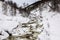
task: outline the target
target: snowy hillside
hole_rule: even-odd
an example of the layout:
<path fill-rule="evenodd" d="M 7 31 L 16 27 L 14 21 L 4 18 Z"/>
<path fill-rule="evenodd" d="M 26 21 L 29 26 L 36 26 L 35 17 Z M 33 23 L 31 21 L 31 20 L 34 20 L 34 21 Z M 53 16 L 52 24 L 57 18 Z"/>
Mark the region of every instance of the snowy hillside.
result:
<path fill-rule="evenodd" d="M 35 10 L 31 11 L 30 12 L 29 16 L 28 17 L 24 17 L 27 16 L 25 14 L 27 13 L 24 13 L 25 16 L 23 16 L 23 13 L 19 13 L 21 12 L 17 9 L 16 10 L 8 4 L 7 3 L 7 6 L 5 2 L 1 2 L 0 0 L 0 40 L 60 40 L 60 31 L 59 33 L 60 27 L 60 13 L 55 11 L 50 11 L 50 7 L 46 4 L 41 8 L 44 10 L 40 11 L 40 8 L 36 8 Z M 7 1 L 8 0 L 6 0 L 6 1 Z M 15 2 L 16 2 L 17 1 L 15 1 Z M 34 0 L 34 2 L 35 2 L 35 1 Z M 33 3 L 33 2 L 32 1 L 32 3 Z M 18 4 L 18 3 L 17 2 L 17 4 Z M 7 7 L 4 7 L 5 6 Z M 6 9 L 6 10 L 5 11 L 5 9 Z M 24 11 L 23 10 L 23 12 L 24 12 Z M 14 1 L 14 0 L 13 0 L 13 1 Z"/>

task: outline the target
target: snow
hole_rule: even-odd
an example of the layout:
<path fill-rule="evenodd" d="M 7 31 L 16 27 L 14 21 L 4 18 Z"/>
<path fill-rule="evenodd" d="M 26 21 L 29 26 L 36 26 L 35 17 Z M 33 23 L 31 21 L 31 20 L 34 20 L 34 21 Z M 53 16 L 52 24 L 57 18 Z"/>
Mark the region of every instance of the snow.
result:
<path fill-rule="evenodd" d="M 5 30 L 11 30 L 17 26 L 18 24 L 18 22 L 12 21 L 0 21 L 0 27 Z"/>
<path fill-rule="evenodd" d="M 11 16 L 10 14 L 10 10 L 9 12 L 10 8 L 8 10 L 7 14 L 6 12 L 7 15 L 5 15 L 3 14 L 4 10 L 2 13 L 2 4 L 3 4 L 0 0 L 0 32 L 3 32 L 1 34 L 3 35 L 0 35 L 0 40 L 6 39 L 9 35 L 7 32 L 4 31 L 10 31 L 8 32 L 13 34 L 11 35 L 15 35 L 14 36 L 17 35 L 18 37 L 19 33 L 19 31 L 17 34 L 16 31 L 17 30 L 13 29 L 17 27 L 17 25 L 19 25 L 21 26 L 22 23 L 27 23 L 30 19 L 22 16 L 20 15 L 18 9 L 17 11 L 17 15 L 15 16 Z M 21 29 L 20 33 L 24 33 L 23 30 L 24 29 Z M 15 32 L 15 34 L 12 32 L 14 32 L 13 30 L 15 30 Z M 9 7 L 9 4 L 8 6 Z"/>
<path fill-rule="evenodd" d="M 55 12 L 51 11 L 49 12 L 49 10 L 51 8 L 47 7 L 47 10 L 46 9 L 43 9 L 43 11 L 41 12 L 43 17 L 43 19 L 42 20 L 44 21 L 42 23 L 43 23 L 44 31 L 40 35 L 38 35 L 38 38 L 40 38 L 40 40 L 60 40 L 60 32 L 59 32 L 60 31 L 60 13 L 59 13 L 55 11 Z M 32 13 L 34 13 L 34 11 Z M 39 12 L 37 12 L 39 14 Z M 35 13 L 36 13 L 36 12 Z"/>
<path fill-rule="evenodd" d="M 29 31 L 29 28 L 21 28 L 22 25 L 21 25 L 22 23 L 26 23 L 30 21 L 29 17 L 24 17 L 20 15 L 18 16 L 18 14 L 16 16 L 7 16 L 7 15 L 2 14 L 2 9 L 1 8 L 2 8 L 2 5 L 1 4 L 2 4 L 2 2 L 0 2 L 0 4 L 1 5 L 0 8 L 1 10 L 0 10 L 0 32 L 2 35 L 0 35 L 0 40 L 5 39 L 10 35 L 7 32 L 5 32 L 6 30 L 9 31 L 10 33 L 12 33 L 13 36 L 19 36 L 19 33 L 20 35 L 26 34 L 27 31 Z M 47 10 L 45 9 L 42 12 L 43 19 L 42 18 L 43 22 L 41 24 L 43 24 L 44 29 L 42 33 L 38 35 L 38 38 L 40 38 L 41 40 L 60 40 L 60 32 L 59 31 L 60 31 L 60 13 L 57 12 L 53 12 L 53 11 L 49 12 L 49 7 L 47 8 Z M 39 10 L 37 12 L 35 10 L 31 12 L 31 14 L 30 14 L 31 17 L 35 17 L 36 15 L 37 19 L 39 20 L 39 16 L 41 15 L 39 13 L 40 13 Z M 41 29 L 39 28 L 37 29 L 37 31 L 39 31 L 40 32 L 42 30 L 42 28 Z M 35 28 L 36 24 L 31 24 L 33 26 L 33 28 Z M 17 27 L 17 29 L 14 29 L 15 27 Z M 16 26 L 19 25 L 19 27 Z M 40 23 L 40 21 L 38 21 Z M 15 1 L 15 0 L 14 0 Z M 18 2 L 18 1 L 17 2 Z M 17 30 L 18 29 L 18 30 Z M 36 30 L 35 31 L 36 31 Z"/>
<path fill-rule="evenodd" d="M 49 38 L 51 40 L 60 40 L 60 31 L 59 33 L 60 27 L 60 14 L 57 12 L 47 12 L 46 10 L 42 12 L 43 18 L 44 27 L 49 34 L 50 35 Z M 48 26 L 49 23 L 49 28 Z M 46 36 L 45 35 L 45 37 L 46 37 Z M 48 37 L 47 36 L 47 38 L 48 38 Z"/>
<path fill-rule="evenodd" d="M 56 40 L 60 40 L 60 31 L 59 33 L 60 27 L 60 14 L 55 15 L 52 19 L 51 17 L 51 21 L 50 19 L 49 21 L 51 27 L 50 28 L 51 30 L 50 29 L 51 33 L 51 40 L 54 40 L 52 39 Z"/>
<path fill-rule="evenodd" d="M 12 19 L 21 23 L 27 23 L 30 19 L 25 17 L 19 16 L 17 16 Z"/>
<path fill-rule="evenodd" d="M 10 35 L 4 31 L 8 31 L 13 34 L 12 35 L 14 35 L 12 31 L 14 30 L 14 28 L 16 28 L 18 24 L 19 25 L 19 24 L 26 23 L 29 21 L 29 18 L 26 18 L 21 16 L 14 16 L 13 18 L 12 16 L 7 16 L 3 14 L 0 14 L 0 31 L 2 31 L 3 36 L 2 35 L 0 36 L 1 39 L 4 39 L 7 38 Z M 22 30 L 20 29 L 21 31 L 20 31 L 22 33 L 23 31 L 22 31 L 23 29 Z M 18 36 L 18 33 L 17 34 L 15 33 L 15 35 L 17 35 Z M 21 26 L 21 25 L 20 25 Z M 16 31 L 15 31 L 16 32 Z"/>
<path fill-rule="evenodd" d="M 1 27 L 0 29 L 0 33 L 2 33 L 2 35 L 0 35 L 0 40 L 5 39 L 10 35 L 3 30 L 2 29 Z"/>

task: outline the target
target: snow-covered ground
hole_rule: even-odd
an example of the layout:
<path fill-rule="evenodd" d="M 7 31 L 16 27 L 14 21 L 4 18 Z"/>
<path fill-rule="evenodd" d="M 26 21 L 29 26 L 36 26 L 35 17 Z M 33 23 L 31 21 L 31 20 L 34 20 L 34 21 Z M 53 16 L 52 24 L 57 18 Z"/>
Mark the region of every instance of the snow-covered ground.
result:
<path fill-rule="evenodd" d="M 46 10 L 42 12 L 43 17 L 43 21 L 45 29 L 46 29 L 47 33 L 49 33 L 49 37 L 46 38 L 50 38 L 46 40 L 60 40 L 60 13 L 56 12 L 48 12 L 48 9 L 46 12 Z M 45 37 L 46 37 L 46 36 L 45 35 Z"/>
<path fill-rule="evenodd" d="M 60 40 L 60 14 L 56 14 L 55 16 L 49 19 L 50 29 L 51 34 L 50 32 L 51 36 L 50 34 L 51 40 L 55 39 L 53 40 Z"/>
<path fill-rule="evenodd" d="M 1 8 L 2 8 L 2 6 L 0 6 L 0 32 L 2 35 L 0 35 L 0 40 L 5 39 L 10 35 L 6 31 L 9 31 L 10 33 L 12 33 L 13 36 L 18 36 L 19 35 L 19 32 L 22 35 L 27 33 L 24 32 L 25 31 L 27 32 L 29 30 L 29 28 L 21 28 L 23 26 L 21 25 L 22 23 L 26 23 L 30 21 L 29 17 L 24 17 L 20 15 L 18 16 L 18 13 L 17 16 L 7 16 L 2 13 L 2 9 Z M 40 33 L 38 37 L 40 40 L 60 40 L 60 13 L 51 11 L 49 12 L 49 6 L 48 9 L 45 9 L 41 12 L 42 13 L 42 17 L 44 18 L 42 19 L 43 20 L 42 23 L 44 28 L 43 32 L 41 34 Z M 38 23 L 40 23 L 39 16 L 41 15 L 39 14 L 40 13 L 39 10 L 36 12 L 35 11 L 32 11 L 30 15 L 32 17 L 36 16 L 37 17 Z M 31 24 L 33 26 L 33 28 L 35 27 L 35 24 Z M 0 5 L 2 4 L 2 2 L 0 2 Z M 42 30 L 40 29 L 40 30 L 39 29 L 37 30 L 38 31 Z M 19 25 L 19 27 L 17 27 Z M 15 29 L 17 27 L 17 29 Z M 17 30 L 17 29 L 19 29 Z M 18 30 L 19 30 L 19 31 Z"/>
<path fill-rule="evenodd" d="M 40 34 L 39 38 L 42 40 L 60 40 L 60 31 L 59 33 L 60 27 L 60 14 L 57 12 L 47 12 L 46 10 L 42 12 L 43 20 L 44 27 L 44 31 Z M 0 32 L 3 31 L 4 36 L 0 36 L 1 39 L 5 39 L 7 36 L 8 38 L 8 34 L 4 31 L 7 30 L 10 32 L 14 29 L 12 28 L 18 27 L 16 26 L 20 24 L 18 23 L 27 23 L 29 20 L 29 18 L 25 18 L 21 16 L 16 16 L 14 17 L 10 16 L 6 16 L 2 14 L 0 14 Z M 26 30 L 26 27 L 25 29 L 23 28 L 22 30 L 22 27 L 20 32 L 23 34 L 25 32 L 22 31 L 23 29 Z M 12 35 L 16 35 L 18 34 L 14 34 Z M 37 15 L 40 13 L 38 12 L 37 11 L 38 14 Z M 56 14 L 56 15 L 55 16 L 55 14 Z M 2 29 L 2 30 L 1 31 L 1 29 Z M 49 36 L 48 37 L 48 35 L 49 35 Z M 1 38 L 1 37 L 2 37 L 3 38 Z"/>
<path fill-rule="evenodd" d="M 23 23 L 27 23 L 29 20 L 29 18 L 26 18 L 21 16 L 17 17 L 19 16 L 11 17 L 13 16 L 7 16 L 3 14 L 0 14 L 0 34 L 2 31 L 3 36 L 0 36 L 0 39 L 4 39 L 8 37 L 9 34 L 4 31 L 10 31 L 8 32 L 12 33 L 13 29 L 17 27 L 20 23 L 22 24 Z M 21 26 L 21 25 L 20 24 L 20 26 Z M 21 32 L 22 32 L 22 31 L 21 30 Z"/>

